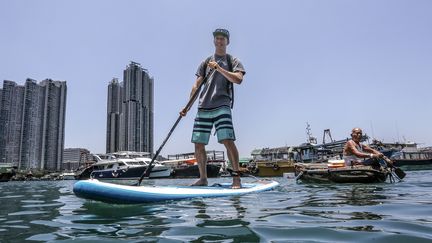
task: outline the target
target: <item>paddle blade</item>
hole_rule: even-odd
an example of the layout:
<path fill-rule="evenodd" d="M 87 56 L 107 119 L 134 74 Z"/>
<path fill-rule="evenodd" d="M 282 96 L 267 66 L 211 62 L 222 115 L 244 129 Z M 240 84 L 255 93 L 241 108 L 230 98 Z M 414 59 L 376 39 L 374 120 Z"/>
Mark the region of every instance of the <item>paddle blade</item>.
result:
<path fill-rule="evenodd" d="M 403 170 L 399 168 L 395 168 L 395 169 L 394 171 L 397 176 L 401 179 L 403 179 L 406 175 L 406 174 Z"/>

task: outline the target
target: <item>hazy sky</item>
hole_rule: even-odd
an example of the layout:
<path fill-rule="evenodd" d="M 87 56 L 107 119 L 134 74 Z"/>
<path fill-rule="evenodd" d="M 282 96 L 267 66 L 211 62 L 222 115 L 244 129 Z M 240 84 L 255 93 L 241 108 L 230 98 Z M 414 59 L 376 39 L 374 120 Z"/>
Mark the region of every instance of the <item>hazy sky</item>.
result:
<path fill-rule="evenodd" d="M 242 156 L 248 156 L 253 148 L 298 145 L 306 140 L 305 128 L 308 121 L 311 125 L 312 132 L 321 142 L 323 129 L 330 128 L 334 139 L 346 138 L 352 127 L 359 126 L 368 134 L 388 142 L 406 139 L 415 141 L 424 146 L 432 144 L 432 98 L 432 1 L 358 0 L 322 1 L 179 1 L 86 1 L 12 1 L 0 0 L 0 80 L 13 80 L 22 85 L 26 78 L 66 80 L 68 84 L 65 147 L 83 147 L 95 152 L 105 152 L 107 83 L 114 77 L 123 79 L 122 72 L 131 60 L 141 63 L 155 79 L 155 108 L 154 143 L 156 151 L 177 117 L 179 110 L 186 104 L 199 62 L 214 52 L 211 32 L 220 26 L 230 30 L 232 39 L 227 51 L 242 60 L 247 72 L 243 84 L 235 87 L 236 99 L 233 113 L 239 150 Z M 194 151 L 190 141 L 193 122 L 197 106 L 182 121 L 162 152 L 163 155 Z M 208 149 L 223 149 L 212 136 Z"/>

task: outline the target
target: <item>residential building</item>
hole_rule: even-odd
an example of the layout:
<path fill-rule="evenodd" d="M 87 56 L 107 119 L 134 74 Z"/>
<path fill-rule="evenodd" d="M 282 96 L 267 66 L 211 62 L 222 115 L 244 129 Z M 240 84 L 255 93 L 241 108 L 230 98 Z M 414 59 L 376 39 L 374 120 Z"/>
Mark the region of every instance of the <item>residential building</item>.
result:
<path fill-rule="evenodd" d="M 92 157 L 89 150 L 88 150 L 84 148 L 66 148 L 65 150 L 64 148 L 62 167 L 61 165 L 61 170 L 65 170 L 74 171 L 80 168 L 81 166 L 86 165 L 91 158 Z"/>
<path fill-rule="evenodd" d="M 21 86 L 12 81 L 5 80 L 3 84 L 2 96 L 2 100 L 0 108 L 0 163 L 11 163 L 19 168 L 28 170 L 33 169 L 56 171 L 60 169 L 63 158 L 64 138 L 64 133 L 67 85 L 65 81 L 54 81 L 50 79 L 46 79 L 39 83 L 32 79 L 27 79 L 24 86 Z"/>
<path fill-rule="evenodd" d="M 153 117 L 154 113 L 153 102 L 153 78 L 149 76 L 148 70 L 142 68 L 140 64 L 132 61 L 126 68 L 123 73 L 123 82 L 119 83 L 115 78 L 111 81 L 108 87 L 107 129 L 106 153 L 111 153 L 119 151 L 125 151 L 148 152 L 153 153 Z"/>

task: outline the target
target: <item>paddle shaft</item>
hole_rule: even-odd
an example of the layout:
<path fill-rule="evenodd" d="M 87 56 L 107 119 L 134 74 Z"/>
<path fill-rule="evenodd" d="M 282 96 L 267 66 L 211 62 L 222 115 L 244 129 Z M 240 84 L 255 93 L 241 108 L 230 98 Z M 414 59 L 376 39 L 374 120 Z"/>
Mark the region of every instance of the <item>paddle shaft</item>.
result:
<path fill-rule="evenodd" d="M 150 174 L 153 167 L 153 164 L 156 159 L 159 155 L 162 149 L 165 145 L 168 140 L 182 118 L 184 116 L 180 115 L 179 116 L 169 132 L 167 136 L 154 155 L 150 163 L 147 168 L 141 176 L 139 180 L 137 185 L 139 186 L 141 183 L 144 177 L 149 177 Z M 212 69 L 209 73 L 202 81 L 198 87 L 190 98 L 184 109 L 184 110 L 188 111 L 192 106 L 198 95 L 200 91 L 202 86 L 206 83 L 210 76 L 211 77 L 215 73 L 216 69 Z"/>

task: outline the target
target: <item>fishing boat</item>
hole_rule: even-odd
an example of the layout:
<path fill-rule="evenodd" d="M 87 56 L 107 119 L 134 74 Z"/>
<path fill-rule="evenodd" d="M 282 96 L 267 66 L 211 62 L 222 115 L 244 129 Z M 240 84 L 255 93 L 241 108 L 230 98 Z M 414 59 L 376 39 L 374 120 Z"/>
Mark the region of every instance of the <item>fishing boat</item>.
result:
<path fill-rule="evenodd" d="M 388 143 L 384 143 L 378 140 L 373 140 L 371 147 L 377 149 L 392 160 L 396 166 L 404 166 L 412 168 L 419 166 L 432 166 L 432 148 L 419 148 L 417 143 L 413 142 L 404 142 Z"/>
<path fill-rule="evenodd" d="M 401 151 L 399 152 L 395 152 L 392 156 L 391 158 L 397 166 L 417 166 L 432 165 L 432 152 L 415 151 L 410 152 L 412 151 L 407 152 L 405 151 Z"/>
<path fill-rule="evenodd" d="M 382 168 L 377 168 L 370 166 L 365 166 L 361 165 L 357 166 L 333 166 L 329 164 L 325 163 L 297 163 L 295 166 L 295 171 L 296 179 L 304 182 L 321 183 L 331 182 L 338 183 L 373 183 L 384 182 L 389 177 L 390 171 Z"/>

